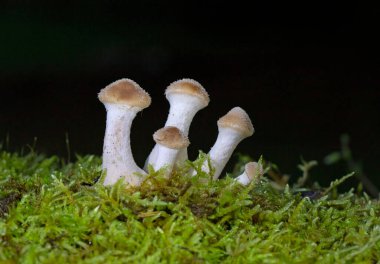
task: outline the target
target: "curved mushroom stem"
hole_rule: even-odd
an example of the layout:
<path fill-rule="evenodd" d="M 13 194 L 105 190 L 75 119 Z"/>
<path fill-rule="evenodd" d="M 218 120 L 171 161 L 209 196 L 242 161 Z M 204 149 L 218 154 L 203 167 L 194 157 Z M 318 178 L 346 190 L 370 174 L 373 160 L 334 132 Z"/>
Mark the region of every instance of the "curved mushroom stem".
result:
<path fill-rule="evenodd" d="M 130 143 L 130 134 L 132 122 L 137 114 L 141 109 L 133 107 L 130 107 L 123 105 L 105 104 L 107 112 L 107 119 L 103 150 L 103 162 L 102 167 L 107 170 L 107 175 L 104 181 L 104 185 L 111 185 L 124 176 L 128 183 L 135 186 L 141 184 L 142 178 L 135 173 L 146 174 L 143 170 L 136 165 L 132 153 Z"/>
<path fill-rule="evenodd" d="M 251 121 L 249 117 L 245 111 L 239 107 L 235 107 L 217 121 L 219 131 L 217 139 L 213 146 L 209 152 L 211 164 L 215 169 L 213 177 L 215 179 L 219 178 L 221 173 L 231 156 L 237 145 L 244 139 L 249 136 L 253 135 L 254 131 Z M 208 173 L 209 169 L 207 163 L 202 165 L 202 170 Z M 193 175 L 197 174 L 194 170 Z"/>
<path fill-rule="evenodd" d="M 193 119 L 197 112 L 207 106 L 209 102 L 208 94 L 199 83 L 191 79 L 181 79 L 169 85 L 165 92 L 167 99 L 170 103 L 170 107 L 165 127 L 170 126 L 177 127 L 187 138 L 190 126 Z M 147 171 L 148 164 L 153 164 L 158 157 L 158 147 L 156 143 L 147 159 L 144 166 L 144 170 Z M 187 148 L 182 148 L 179 152 L 176 159 L 176 164 L 180 164 L 188 159 Z"/>
<path fill-rule="evenodd" d="M 218 136 L 216 141 L 213 146 L 209 152 L 211 163 L 215 170 L 213 177 L 214 179 L 218 179 L 222 171 L 229 160 L 233 152 L 237 146 L 245 137 L 243 137 L 238 133 L 234 130 L 229 128 L 224 128 L 219 130 Z M 206 172 L 210 172 L 208 167 L 205 163 L 202 167 L 202 170 Z"/>
<path fill-rule="evenodd" d="M 201 103 L 197 97 L 190 96 L 186 94 L 174 94 L 169 97 L 170 107 L 167 119 L 165 126 L 174 126 L 178 128 L 186 137 L 189 133 L 189 129 L 192 121 L 195 115 L 200 109 L 204 108 L 204 103 Z"/>
<path fill-rule="evenodd" d="M 250 162 L 245 165 L 245 169 L 244 172 L 235 179 L 238 182 L 243 185 L 247 185 L 253 181 L 257 181 L 262 175 L 263 173 L 263 169 L 261 165 L 260 165 L 256 162 Z"/>

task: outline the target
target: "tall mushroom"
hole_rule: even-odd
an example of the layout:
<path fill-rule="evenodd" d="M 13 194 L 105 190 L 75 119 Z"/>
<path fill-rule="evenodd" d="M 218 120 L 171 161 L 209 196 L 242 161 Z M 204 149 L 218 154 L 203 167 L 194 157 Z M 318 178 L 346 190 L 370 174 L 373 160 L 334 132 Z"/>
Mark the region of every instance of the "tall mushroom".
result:
<path fill-rule="evenodd" d="M 219 133 L 216 141 L 213 146 L 209 152 L 211 163 L 215 170 L 213 177 L 215 180 L 219 177 L 226 164 L 230 158 L 237 145 L 245 138 L 253 135 L 254 131 L 251 121 L 248 115 L 241 107 L 235 107 L 217 121 L 218 129 Z M 208 164 L 203 164 L 202 169 L 204 171 L 209 172 Z"/>
<path fill-rule="evenodd" d="M 187 147 L 190 143 L 188 139 L 178 128 L 171 126 L 167 126 L 156 131 L 153 135 L 154 140 L 157 144 L 157 159 L 151 164 L 156 171 L 166 166 L 165 176 L 167 177 L 171 172 L 177 157 L 178 153 L 183 149 Z"/>
<path fill-rule="evenodd" d="M 106 171 L 106 177 L 104 181 L 104 185 L 111 185 L 121 178 L 125 176 L 125 181 L 134 186 L 140 185 L 142 178 L 135 173 L 146 174 L 143 170 L 136 165 L 132 153 L 130 143 L 130 134 L 132 122 L 138 112 L 150 105 L 151 101 L 149 94 L 145 91 L 135 82 L 129 79 L 121 79 L 110 84 L 100 91 L 98 98 L 105 106 L 107 113 L 106 129 L 105 133 L 103 149 L 103 161 L 102 166 Z"/>
<path fill-rule="evenodd" d="M 186 136 L 188 136 L 190 125 L 196 113 L 207 106 L 209 102 L 209 98 L 208 94 L 201 84 L 194 80 L 190 79 L 181 79 L 170 84 L 167 88 L 165 92 L 166 97 L 170 104 L 170 108 L 167 120 L 164 126 L 172 126 L 176 127 Z M 158 156 L 157 149 L 157 143 L 152 150 L 145 163 L 144 169 L 147 170 L 148 164 L 153 164 L 156 160 Z M 188 157 L 186 148 L 184 148 L 178 153 L 176 163 L 182 164 Z"/>
<path fill-rule="evenodd" d="M 236 181 L 242 184 L 243 185 L 247 185 L 251 182 L 257 180 L 261 177 L 263 173 L 263 169 L 261 165 L 260 165 L 256 162 L 250 162 L 245 165 L 245 169 L 243 173 L 236 178 Z"/>

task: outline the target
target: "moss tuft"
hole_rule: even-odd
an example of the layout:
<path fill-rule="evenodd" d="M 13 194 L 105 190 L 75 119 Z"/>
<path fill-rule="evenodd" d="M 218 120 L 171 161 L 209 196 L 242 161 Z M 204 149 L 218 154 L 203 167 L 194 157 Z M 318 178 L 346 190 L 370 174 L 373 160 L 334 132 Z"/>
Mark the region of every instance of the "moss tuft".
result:
<path fill-rule="evenodd" d="M 260 182 L 244 186 L 237 184 L 232 176 L 216 181 L 199 169 L 208 156 L 201 152 L 197 161 L 188 163 L 166 180 L 162 172 L 150 169 L 149 176 L 139 188 L 129 188 L 120 181 L 112 187 L 104 187 L 98 180 L 102 175 L 100 158 L 93 156 L 78 157 L 75 163 L 63 164 L 58 157 L 46 157 L 32 153 L 25 155 L 14 154 L 2 151 L 0 155 L 0 260 L 8 263 L 192 263 L 373 263 L 380 260 L 380 203 L 364 194 L 359 196 L 352 191 L 337 193 L 337 185 L 349 176 L 333 182 L 330 187 L 317 190 L 320 196 L 312 196 L 304 192 L 313 190 L 286 185 L 281 189 L 265 176 Z M 304 173 L 299 185 L 306 180 L 307 165 L 304 161 L 302 168 Z M 186 172 L 194 169 L 198 174 L 193 178 Z M 236 166 L 234 176 L 240 171 Z M 270 167 L 265 170 L 269 175 Z"/>

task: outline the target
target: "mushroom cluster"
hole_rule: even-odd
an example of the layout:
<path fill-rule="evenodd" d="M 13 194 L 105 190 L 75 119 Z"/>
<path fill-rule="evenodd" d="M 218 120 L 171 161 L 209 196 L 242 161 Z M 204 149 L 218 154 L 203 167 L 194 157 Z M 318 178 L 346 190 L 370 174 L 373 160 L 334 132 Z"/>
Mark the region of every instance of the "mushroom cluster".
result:
<path fill-rule="evenodd" d="M 167 120 L 164 126 L 153 134 L 153 138 L 156 144 L 147 158 L 143 169 L 138 166 L 134 160 L 131 149 L 130 138 L 131 125 L 137 113 L 148 107 L 152 101 L 148 93 L 132 80 L 124 78 L 111 83 L 99 92 L 98 97 L 105 107 L 107 112 L 105 137 L 104 138 L 102 168 L 107 172 L 104 181 L 104 185 L 112 185 L 122 178 L 132 186 L 139 186 L 146 176 L 149 164 L 156 170 L 163 169 L 165 177 L 170 177 L 173 170 L 182 165 L 188 159 L 187 148 L 190 143 L 188 136 L 191 123 L 197 112 L 207 106 L 210 100 L 208 94 L 201 84 L 191 79 L 181 79 L 170 84 L 165 91 L 166 97 L 170 104 Z M 216 141 L 208 154 L 212 165 L 215 169 L 212 175 L 214 179 L 218 179 L 234 150 L 243 139 L 253 135 L 254 129 L 247 113 L 241 107 L 234 107 L 217 121 L 218 129 L 218 135 Z M 235 180 L 245 186 L 262 175 L 262 167 L 258 163 L 250 162 L 245 165 L 245 171 Z M 202 170 L 209 173 L 208 164 L 203 164 Z M 195 171 L 190 174 L 197 175 Z"/>

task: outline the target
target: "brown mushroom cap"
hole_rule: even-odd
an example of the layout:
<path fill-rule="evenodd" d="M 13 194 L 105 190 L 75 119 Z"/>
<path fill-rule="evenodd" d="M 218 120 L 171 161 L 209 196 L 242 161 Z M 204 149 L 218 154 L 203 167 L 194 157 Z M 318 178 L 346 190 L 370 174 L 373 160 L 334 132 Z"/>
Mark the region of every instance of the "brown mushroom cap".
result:
<path fill-rule="evenodd" d="M 178 80 L 170 84 L 167 88 L 165 92 L 166 97 L 170 94 L 178 93 L 179 94 L 186 94 L 192 96 L 198 97 L 201 101 L 203 103 L 203 107 L 206 107 L 209 103 L 210 99 L 208 94 L 201 84 L 196 81 L 192 79 L 185 78 L 185 79 Z"/>
<path fill-rule="evenodd" d="M 177 127 L 171 126 L 167 126 L 165 127 L 160 129 L 156 131 L 153 135 L 153 137 L 156 143 L 167 147 L 173 149 L 179 149 L 187 147 L 190 143 L 188 139 Z"/>
<path fill-rule="evenodd" d="M 123 78 L 112 83 L 102 89 L 98 95 L 99 100 L 103 103 L 119 104 L 126 105 L 133 107 L 138 107 L 143 109 L 149 106 L 151 102 L 151 98 L 148 93 L 144 90 L 134 81 L 129 79 Z"/>
<path fill-rule="evenodd" d="M 258 166 L 260 165 L 256 162 L 250 162 L 245 165 L 245 170 L 247 177 L 251 180 L 252 180 L 256 177 L 257 177 L 263 173 L 263 171 L 262 166 Z M 259 175 L 256 174 L 258 173 Z"/>
<path fill-rule="evenodd" d="M 220 127 L 224 127 L 231 128 L 238 131 L 243 135 L 247 137 L 253 135 L 254 131 L 254 129 L 250 119 L 248 115 L 242 108 L 238 107 L 234 107 L 234 108 L 230 110 L 227 114 L 220 118 L 217 123 L 219 128 Z"/>

